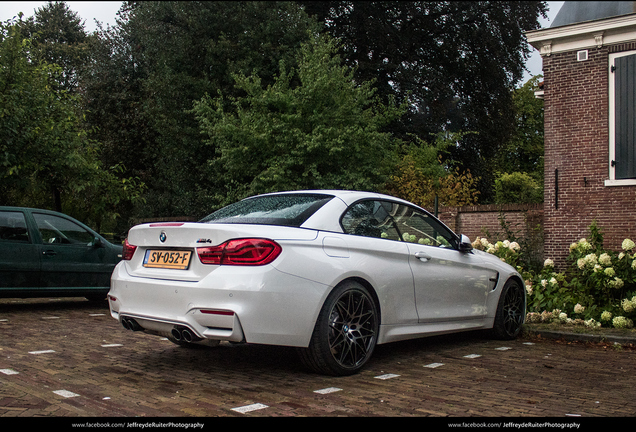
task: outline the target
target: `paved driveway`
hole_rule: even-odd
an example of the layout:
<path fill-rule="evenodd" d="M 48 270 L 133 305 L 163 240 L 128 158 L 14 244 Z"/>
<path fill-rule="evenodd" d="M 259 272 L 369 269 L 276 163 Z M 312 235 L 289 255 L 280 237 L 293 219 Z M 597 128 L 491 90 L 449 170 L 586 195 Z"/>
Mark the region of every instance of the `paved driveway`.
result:
<path fill-rule="evenodd" d="M 105 305 L 96 305 L 82 299 L 41 299 L 31 300 L 1 299 L 0 304 L 0 417 L 62 416 L 77 417 L 130 417 L 141 416 L 157 418 L 233 416 L 347 416 L 558 417 L 568 421 L 579 416 L 623 417 L 636 415 L 635 351 L 595 345 L 557 343 L 549 340 L 493 341 L 478 333 L 429 338 L 379 346 L 367 368 L 358 375 L 342 378 L 328 377 L 307 373 L 297 360 L 293 349 L 276 347 L 221 344 L 217 348 L 185 349 L 158 337 L 126 331 L 111 317 Z"/>

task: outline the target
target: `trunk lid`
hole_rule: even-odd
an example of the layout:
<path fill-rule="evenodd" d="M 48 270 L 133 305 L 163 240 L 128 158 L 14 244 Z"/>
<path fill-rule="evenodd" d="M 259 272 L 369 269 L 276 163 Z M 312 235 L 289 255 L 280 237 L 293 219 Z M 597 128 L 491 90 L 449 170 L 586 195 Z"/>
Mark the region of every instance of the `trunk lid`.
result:
<path fill-rule="evenodd" d="M 128 242 L 137 247 L 132 260 L 124 261 L 129 275 L 156 279 L 190 281 L 194 282 L 198 281 L 219 267 L 218 265 L 205 265 L 201 263 L 197 255 L 196 248 L 215 246 L 223 243 L 228 240 L 240 238 L 265 238 L 277 241 L 311 241 L 317 237 L 317 231 L 299 228 L 268 225 L 259 225 L 186 222 L 188 223 L 152 223 L 135 226 L 129 231 Z M 157 256 L 162 256 L 166 259 L 153 267 L 149 267 Z M 181 264 L 185 259 L 187 263 Z M 170 261 L 175 261 L 174 266 Z"/>

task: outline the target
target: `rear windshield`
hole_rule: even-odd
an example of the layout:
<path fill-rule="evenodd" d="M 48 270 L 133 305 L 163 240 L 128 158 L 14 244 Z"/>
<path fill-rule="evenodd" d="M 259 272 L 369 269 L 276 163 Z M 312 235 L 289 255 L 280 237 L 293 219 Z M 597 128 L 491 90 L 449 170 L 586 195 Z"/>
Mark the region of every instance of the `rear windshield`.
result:
<path fill-rule="evenodd" d="M 299 227 L 322 206 L 334 197 L 330 195 L 316 194 L 283 194 L 277 195 L 260 196 L 246 199 L 223 208 L 203 218 L 200 222 L 209 223 L 237 223 L 271 225 Z"/>

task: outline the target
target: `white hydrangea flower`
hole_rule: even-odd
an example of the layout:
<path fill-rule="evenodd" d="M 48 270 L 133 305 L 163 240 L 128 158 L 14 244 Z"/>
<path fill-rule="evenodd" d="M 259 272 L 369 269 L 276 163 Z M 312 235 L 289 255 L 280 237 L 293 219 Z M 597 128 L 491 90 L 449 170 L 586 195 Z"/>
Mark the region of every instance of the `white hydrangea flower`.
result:
<path fill-rule="evenodd" d="M 552 277 L 549 282 L 551 283 L 549 284 L 555 285 L 559 284 L 558 283 L 555 277 Z"/>
<path fill-rule="evenodd" d="M 541 316 L 539 313 L 535 312 L 529 312 L 528 314 L 527 312 L 526 321 L 529 323 L 536 323 L 541 322 Z"/>
<path fill-rule="evenodd" d="M 636 244 L 630 239 L 625 239 L 622 243 L 622 249 L 628 251 L 634 249 L 636 246 Z"/>
<path fill-rule="evenodd" d="M 632 303 L 633 302 L 628 299 L 623 299 L 621 303 L 621 306 L 624 311 L 628 313 L 632 312 L 636 308 L 636 304 Z"/>
<path fill-rule="evenodd" d="M 605 253 L 604 253 L 599 256 L 599 263 L 606 266 L 611 265 L 611 258 L 609 254 Z"/>
<path fill-rule="evenodd" d="M 590 250 L 592 247 L 590 243 L 585 238 L 581 238 L 583 239 L 580 239 L 577 245 L 577 248 L 579 248 L 582 250 Z"/>
<path fill-rule="evenodd" d="M 578 314 L 582 314 L 585 309 L 585 307 L 578 303 L 577 303 L 574 308 L 574 312 Z"/>
<path fill-rule="evenodd" d="M 622 288 L 624 284 L 623 280 L 617 277 L 613 280 L 610 280 L 608 283 L 609 287 L 618 289 Z"/>
<path fill-rule="evenodd" d="M 589 328 L 594 328 L 601 327 L 601 324 L 602 323 L 598 322 L 592 318 L 591 318 L 588 320 L 584 321 L 584 325 Z"/>
<path fill-rule="evenodd" d="M 510 250 L 515 251 L 519 251 L 520 249 L 520 245 L 516 242 L 511 242 L 508 247 L 509 247 Z"/>
<path fill-rule="evenodd" d="M 577 260 L 577 267 L 580 269 L 584 269 L 586 265 L 586 260 L 583 258 L 581 258 Z"/>
<path fill-rule="evenodd" d="M 554 263 L 553 260 L 548 258 L 544 262 L 544 267 L 554 267 Z"/>
<path fill-rule="evenodd" d="M 616 276 L 615 275 L 615 270 L 611 267 L 609 267 L 604 270 L 604 274 L 610 277 Z"/>
<path fill-rule="evenodd" d="M 603 311 L 600 318 L 602 321 L 610 321 L 612 318 L 612 313 L 608 311 Z"/>
<path fill-rule="evenodd" d="M 612 321 L 612 324 L 617 328 L 632 328 L 633 326 L 633 322 L 631 319 L 621 316 L 617 316 L 619 317 L 615 317 Z"/>

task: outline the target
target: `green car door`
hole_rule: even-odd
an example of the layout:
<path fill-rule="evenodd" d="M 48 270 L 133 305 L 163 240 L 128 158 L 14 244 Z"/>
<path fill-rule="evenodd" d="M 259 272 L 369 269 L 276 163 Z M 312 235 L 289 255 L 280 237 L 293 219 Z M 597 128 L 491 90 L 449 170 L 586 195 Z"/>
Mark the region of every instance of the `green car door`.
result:
<path fill-rule="evenodd" d="M 40 279 L 42 287 L 49 288 L 98 288 L 107 289 L 110 285 L 110 277 L 115 266 L 118 261 L 118 249 L 78 222 L 59 214 L 34 210 L 31 214 L 35 223 L 40 240 Z"/>
<path fill-rule="evenodd" d="M 40 266 L 39 247 L 34 240 L 34 233 L 29 228 L 24 210 L 17 209 L 0 209 L 0 294 L 4 291 L 15 288 L 39 287 Z"/>

